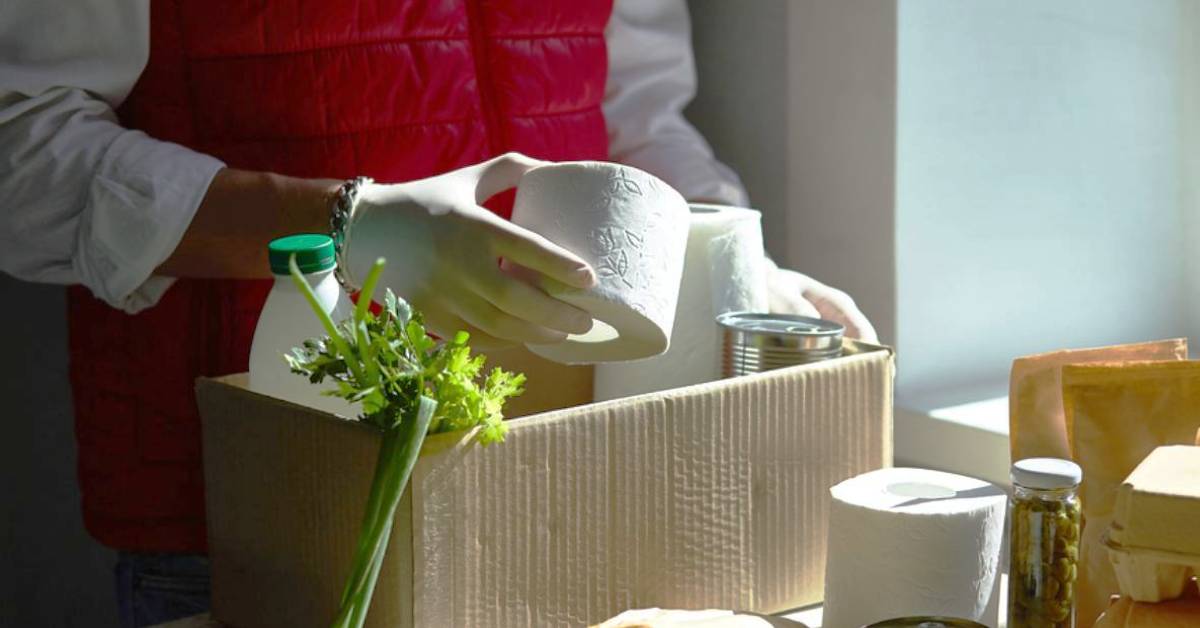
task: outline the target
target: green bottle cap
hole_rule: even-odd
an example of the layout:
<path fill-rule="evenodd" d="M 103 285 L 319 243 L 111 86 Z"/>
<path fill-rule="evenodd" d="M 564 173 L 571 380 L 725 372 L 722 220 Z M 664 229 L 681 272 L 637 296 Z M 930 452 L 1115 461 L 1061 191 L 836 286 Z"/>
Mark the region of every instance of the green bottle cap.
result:
<path fill-rule="evenodd" d="M 277 275 L 289 275 L 289 259 L 294 253 L 300 272 L 306 274 L 330 270 L 336 265 L 333 241 L 330 236 L 319 234 L 298 234 L 277 238 L 268 244 L 268 256 L 271 272 Z"/>

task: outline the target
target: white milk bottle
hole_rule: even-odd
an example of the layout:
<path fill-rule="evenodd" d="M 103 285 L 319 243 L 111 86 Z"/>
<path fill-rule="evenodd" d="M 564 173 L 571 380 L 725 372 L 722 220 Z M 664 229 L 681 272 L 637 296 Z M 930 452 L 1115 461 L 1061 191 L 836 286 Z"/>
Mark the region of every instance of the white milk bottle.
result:
<path fill-rule="evenodd" d="M 269 262 L 275 281 L 258 320 L 249 358 L 249 388 L 257 392 L 347 417 L 354 417 L 358 412 L 353 405 L 343 399 L 321 395 L 321 391 L 333 389 L 332 382 L 327 380 L 321 384 L 313 384 L 304 376 L 292 372 L 283 357 L 307 339 L 326 335 L 325 329 L 302 292 L 294 283 L 289 271 L 289 259 L 294 254 L 300 271 L 313 289 L 321 306 L 338 323 L 352 311 L 352 305 L 334 276 L 336 262 L 333 241 L 328 235 L 298 234 L 273 240 L 268 246 Z"/>

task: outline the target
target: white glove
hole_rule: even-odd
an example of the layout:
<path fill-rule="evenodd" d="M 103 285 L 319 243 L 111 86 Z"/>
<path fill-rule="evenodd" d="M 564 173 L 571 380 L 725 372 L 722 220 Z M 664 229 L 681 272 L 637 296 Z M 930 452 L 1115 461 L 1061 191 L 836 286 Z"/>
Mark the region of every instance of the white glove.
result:
<path fill-rule="evenodd" d="M 878 339 L 874 328 L 849 295 L 798 272 L 779 268 L 772 261 L 767 260 L 769 306 L 770 312 L 816 317 L 842 324 L 845 328 L 845 336 L 876 344 Z"/>
<path fill-rule="evenodd" d="M 388 260 L 378 288 L 389 287 L 425 316 L 426 326 L 444 338 L 461 329 L 471 333 L 472 344 L 484 349 L 518 343 L 552 343 L 564 339 L 567 333 L 584 333 L 591 328 L 592 318 L 582 310 L 549 296 L 543 288 L 560 284 L 586 289 L 595 283 L 595 274 L 585 261 L 540 236 L 500 218 L 478 204 L 495 194 L 516 185 L 527 170 L 544 163 L 514 152 L 483 163 L 426 179 L 393 185 L 371 184 L 361 190 L 353 220 L 347 231 L 345 258 L 349 278 L 360 283 L 378 256 Z"/>

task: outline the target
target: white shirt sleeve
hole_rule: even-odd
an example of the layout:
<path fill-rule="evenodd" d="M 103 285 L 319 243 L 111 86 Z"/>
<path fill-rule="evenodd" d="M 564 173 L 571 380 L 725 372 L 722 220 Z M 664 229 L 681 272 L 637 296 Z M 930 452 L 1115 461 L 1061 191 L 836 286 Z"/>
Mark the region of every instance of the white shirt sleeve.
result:
<path fill-rule="evenodd" d="M 682 111 L 695 95 L 697 82 L 691 43 L 690 21 L 685 0 L 616 0 L 605 35 L 608 51 L 608 80 L 603 106 L 607 123 L 611 159 L 646 170 L 665 180 L 690 200 L 707 200 L 745 207 L 748 199 L 745 190 L 736 174 L 714 157 L 712 149 L 701 135 L 684 117 Z"/>
<path fill-rule="evenodd" d="M 16 0 L 0 9 L 0 178 L 0 270 L 27 281 L 82 284 L 113 306 L 132 313 L 155 304 L 173 281 L 152 273 L 176 248 L 222 162 L 173 143 L 159 141 L 119 125 L 113 110 L 128 94 L 147 63 L 149 42 L 149 3 L 144 0 L 73 0 L 66 2 Z"/>

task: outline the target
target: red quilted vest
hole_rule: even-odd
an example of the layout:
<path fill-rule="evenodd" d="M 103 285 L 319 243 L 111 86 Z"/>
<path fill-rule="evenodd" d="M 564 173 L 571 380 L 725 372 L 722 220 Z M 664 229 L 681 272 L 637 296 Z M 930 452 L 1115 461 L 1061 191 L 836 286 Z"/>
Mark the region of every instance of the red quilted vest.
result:
<path fill-rule="evenodd" d="M 549 2 L 542 0 L 214 0 L 205 2 L 156 0 L 151 7 L 151 60 L 119 114 L 124 124 L 216 156 L 231 166 L 305 177 L 347 178 L 364 174 L 385 182 L 412 180 L 471 164 L 510 150 L 552 160 L 606 158 L 608 145 L 601 105 L 607 71 L 604 31 L 612 0 Z M 81 288 L 72 288 L 69 300 L 70 355 L 85 523 L 95 539 L 115 548 L 145 551 L 203 552 L 205 540 L 199 421 L 193 391 L 195 377 L 246 371 L 250 341 L 269 281 L 180 280 L 154 308 L 131 316 L 106 306 Z"/>

